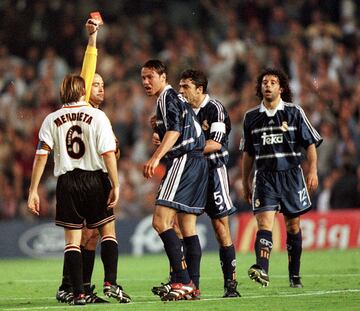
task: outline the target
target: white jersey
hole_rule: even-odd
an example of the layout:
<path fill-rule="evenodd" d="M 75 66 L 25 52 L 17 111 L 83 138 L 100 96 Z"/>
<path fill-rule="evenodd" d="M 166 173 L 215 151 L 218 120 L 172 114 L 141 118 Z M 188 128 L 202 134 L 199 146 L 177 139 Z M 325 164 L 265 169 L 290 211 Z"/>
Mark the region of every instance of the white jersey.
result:
<path fill-rule="evenodd" d="M 90 106 L 85 102 L 74 103 L 63 105 L 62 108 L 48 115 L 43 122 L 39 134 L 39 144 L 36 153 L 38 155 L 43 155 L 48 154 L 52 149 L 54 152 L 54 160 L 55 164 L 54 171 L 54 176 L 59 176 L 77 168 L 84 170 L 93 171 L 100 170 L 107 172 L 102 156 L 104 154 L 116 150 L 116 145 L 110 121 L 104 112 Z"/>

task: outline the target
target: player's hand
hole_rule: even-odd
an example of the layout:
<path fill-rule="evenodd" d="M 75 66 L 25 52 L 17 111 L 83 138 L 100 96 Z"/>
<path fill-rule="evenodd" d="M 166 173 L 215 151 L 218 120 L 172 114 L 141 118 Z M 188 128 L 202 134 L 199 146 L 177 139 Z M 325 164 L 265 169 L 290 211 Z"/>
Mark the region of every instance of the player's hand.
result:
<path fill-rule="evenodd" d="M 153 133 L 152 138 L 152 143 L 155 145 L 160 145 L 161 143 L 161 141 L 158 133 Z"/>
<path fill-rule="evenodd" d="M 146 162 L 143 168 L 143 176 L 148 179 L 153 177 L 156 168 L 159 164 L 160 160 L 151 158 L 150 160 Z"/>
<path fill-rule="evenodd" d="M 157 129 L 156 128 L 156 115 L 155 115 L 151 117 L 150 120 L 150 125 L 153 130 Z"/>
<path fill-rule="evenodd" d="M 119 186 L 115 187 L 113 187 L 110 192 L 109 195 L 107 203 L 108 209 L 115 208 L 119 200 Z"/>
<path fill-rule="evenodd" d="M 309 171 L 309 172 L 306 179 L 306 183 L 308 191 L 311 193 L 315 192 L 318 186 L 318 177 L 316 172 Z"/>
<path fill-rule="evenodd" d="M 120 156 L 120 144 L 118 139 L 116 138 L 115 137 L 116 149 L 115 154 L 116 160 L 119 160 Z"/>
<path fill-rule="evenodd" d="M 100 25 L 99 26 L 99 21 L 98 21 L 94 19 L 88 19 L 85 26 L 86 26 L 87 31 L 89 35 L 92 35 L 93 34 L 99 29 Z"/>
<path fill-rule="evenodd" d="M 39 196 L 37 192 L 30 192 L 29 195 L 27 205 L 28 210 L 32 213 L 36 215 L 39 215 L 40 207 L 40 201 Z"/>

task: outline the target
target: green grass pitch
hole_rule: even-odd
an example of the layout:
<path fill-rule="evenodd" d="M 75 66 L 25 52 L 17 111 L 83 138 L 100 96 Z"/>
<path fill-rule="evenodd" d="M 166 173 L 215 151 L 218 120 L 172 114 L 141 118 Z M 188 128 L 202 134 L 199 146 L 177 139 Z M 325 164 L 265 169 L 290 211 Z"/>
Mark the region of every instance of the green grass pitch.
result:
<path fill-rule="evenodd" d="M 165 255 L 148 255 L 143 257 L 119 256 L 118 281 L 132 298 L 134 303 L 126 305 L 117 303 L 114 299 L 110 304 L 94 304 L 81 307 L 67 305 L 58 303 L 55 299 L 55 294 L 61 278 L 62 264 L 62 258 L 43 260 L 28 259 L 20 260 L 0 260 L 0 310 L 60 310 L 74 308 L 80 308 L 88 310 L 236 310 L 256 311 L 287 310 L 295 311 L 316 310 L 336 311 L 349 310 L 360 310 L 360 250 L 330 250 L 326 251 L 303 252 L 302 265 L 303 289 L 293 289 L 289 287 L 287 272 L 287 253 L 275 253 L 271 254 L 270 271 L 270 287 L 262 288 L 247 277 L 247 270 L 254 260 L 254 254 L 237 254 L 237 273 L 241 298 L 227 299 L 222 299 L 222 276 L 216 252 L 203 254 L 201 269 L 201 300 L 195 301 L 162 302 L 150 292 L 150 288 L 166 280 L 168 265 Z M 97 257 L 93 278 L 98 294 L 102 295 L 102 263 Z"/>

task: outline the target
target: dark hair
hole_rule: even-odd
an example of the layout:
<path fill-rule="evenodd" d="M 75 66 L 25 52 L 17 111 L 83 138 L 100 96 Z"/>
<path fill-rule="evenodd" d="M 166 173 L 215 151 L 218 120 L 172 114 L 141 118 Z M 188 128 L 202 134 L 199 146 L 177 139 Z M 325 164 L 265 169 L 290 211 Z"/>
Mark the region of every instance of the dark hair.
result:
<path fill-rule="evenodd" d="M 142 67 L 142 68 L 146 68 L 153 69 L 160 75 L 164 74 L 164 72 L 167 76 L 167 68 L 164 63 L 163 64 L 160 60 L 154 59 L 150 59 L 152 60 L 148 60 Z"/>
<path fill-rule="evenodd" d="M 181 75 L 180 79 L 188 79 L 192 80 L 192 81 L 197 88 L 201 86 L 203 87 L 203 93 L 206 93 L 207 91 L 208 80 L 206 76 L 202 71 L 193 69 L 188 69 L 184 71 L 183 71 Z"/>
<path fill-rule="evenodd" d="M 286 102 L 292 102 L 292 92 L 289 85 L 289 79 L 287 75 L 281 70 L 279 69 L 268 68 L 261 72 L 261 74 L 257 77 L 256 90 L 256 96 L 261 100 L 263 99 L 263 95 L 261 91 L 262 79 L 263 81 L 264 76 L 268 75 L 272 75 L 278 77 L 280 86 L 283 89 L 281 95 L 282 100 Z"/>
<path fill-rule="evenodd" d="M 71 74 L 66 76 L 65 77 L 62 82 L 60 89 L 60 98 L 62 103 L 65 104 L 79 101 L 81 97 L 85 94 L 85 82 L 83 78 L 80 76 Z"/>

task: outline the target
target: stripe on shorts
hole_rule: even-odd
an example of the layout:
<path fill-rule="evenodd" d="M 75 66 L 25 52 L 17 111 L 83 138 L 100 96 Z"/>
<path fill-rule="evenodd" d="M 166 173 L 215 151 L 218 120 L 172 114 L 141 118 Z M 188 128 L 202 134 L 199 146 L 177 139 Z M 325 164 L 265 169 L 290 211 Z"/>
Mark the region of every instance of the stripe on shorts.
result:
<path fill-rule="evenodd" d="M 179 158 L 174 159 L 173 163 L 164 181 L 159 195 L 158 200 L 163 200 L 172 201 L 174 198 L 183 173 L 184 169 L 187 159 L 187 154 L 185 154 Z"/>
<path fill-rule="evenodd" d="M 229 195 L 229 190 L 228 183 L 227 172 L 224 166 L 221 167 L 216 169 L 218 174 L 221 187 L 223 195 L 225 205 L 227 210 L 231 209 L 232 207 L 231 199 Z"/>

